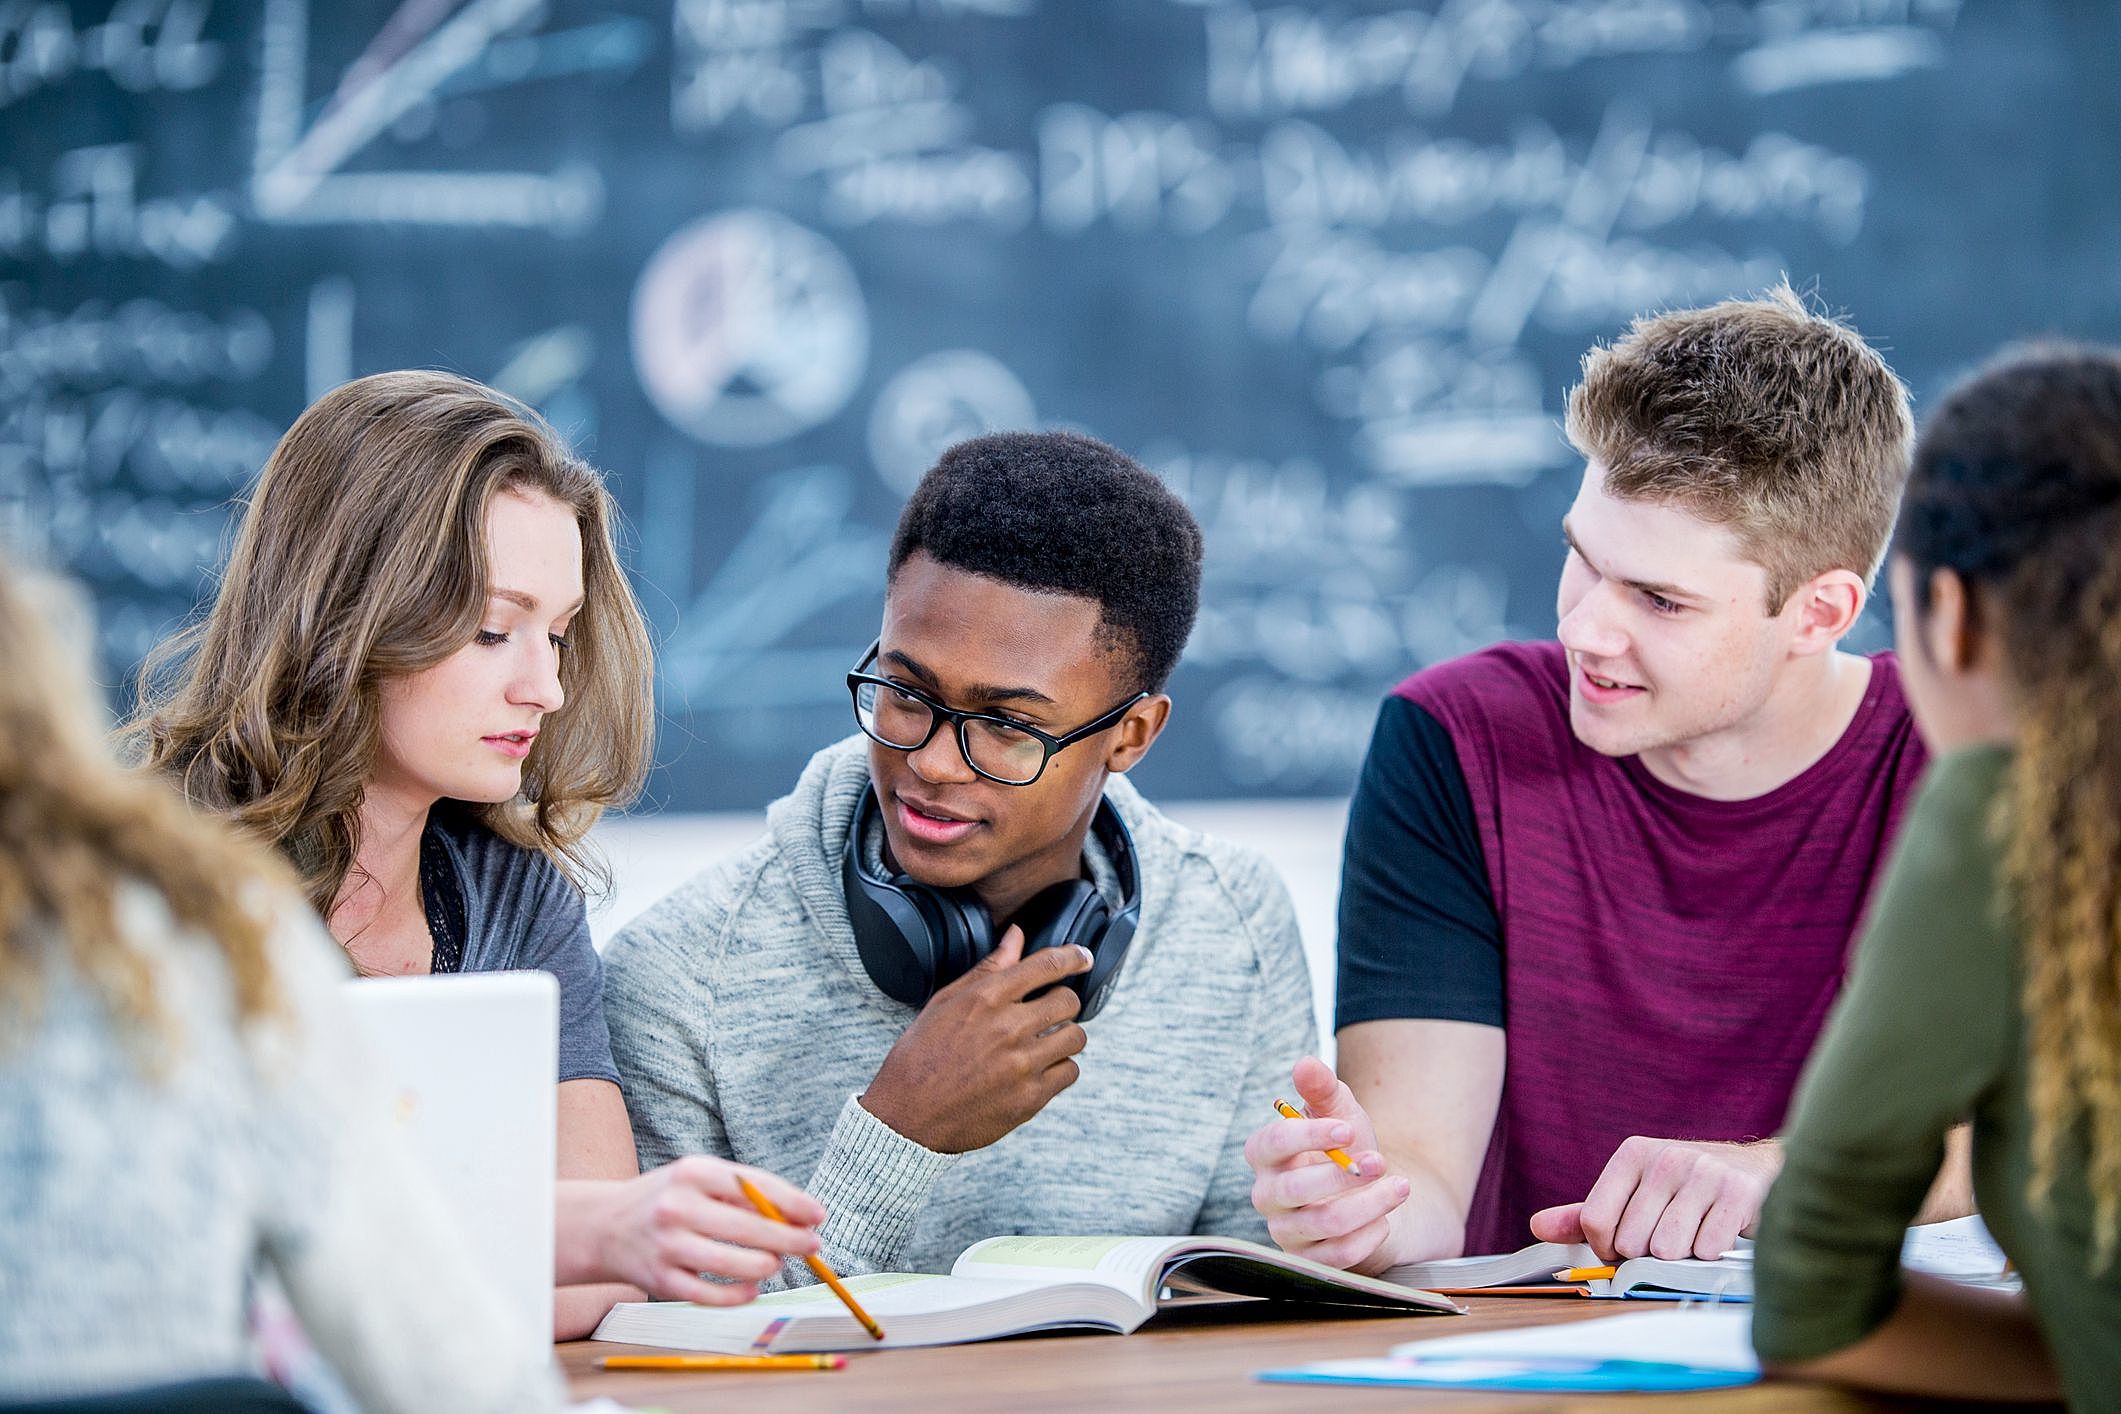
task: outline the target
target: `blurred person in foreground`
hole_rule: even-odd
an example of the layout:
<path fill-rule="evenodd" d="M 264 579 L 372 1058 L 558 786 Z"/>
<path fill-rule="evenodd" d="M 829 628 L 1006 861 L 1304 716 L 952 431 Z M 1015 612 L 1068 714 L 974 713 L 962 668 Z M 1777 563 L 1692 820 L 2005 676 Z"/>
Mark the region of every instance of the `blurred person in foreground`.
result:
<path fill-rule="evenodd" d="M 0 872 L 0 1401 L 97 1394 L 249 1373 L 246 1297 L 254 1263 L 275 1272 L 312 1337 L 367 1410 L 550 1410 L 561 1390 L 550 1365 L 524 1360 L 503 1307 L 390 1118 L 390 1097 L 358 1045 L 338 992 L 347 969 L 280 864 L 215 822 L 198 820 L 163 785 L 122 772 L 100 738 L 102 708 L 81 665 L 60 651 L 36 603 L 53 589 L 0 563 Z"/>
<path fill-rule="evenodd" d="M 1755 1342 L 1769 1368 L 1881 1390 L 1979 1400 L 2066 1398 L 2079 1409 L 2121 1409 L 2121 824 L 2121 350 L 2058 347 L 2015 350 L 1942 402 L 1919 439 L 1890 570 L 1904 683 L 1918 724 L 1936 752 L 1858 950 L 1850 984 L 1807 1071 L 1785 1141 L 1786 1164 L 1766 1203 L 1756 1258 Z M 1973 1185 L 1986 1221 L 2025 1280 L 2023 1295 L 1968 1288 L 1899 1271 L 1900 1233 L 1921 1201 L 1951 1125 L 1972 1118 Z"/>

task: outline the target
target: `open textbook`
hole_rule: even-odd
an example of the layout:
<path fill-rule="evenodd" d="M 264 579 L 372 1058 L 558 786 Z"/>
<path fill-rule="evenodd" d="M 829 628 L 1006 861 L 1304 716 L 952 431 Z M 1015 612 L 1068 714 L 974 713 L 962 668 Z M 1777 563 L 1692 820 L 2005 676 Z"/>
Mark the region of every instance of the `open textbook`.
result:
<path fill-rule="evenodd" d="M 1557 1272 L 1609 1266 L 1586 1244 L 1538 1243 L 1511 1253 L 1438 1260 L 1392 1267 L 1382 1278 L 1400 1285 L 1449 1291 L 1507 1288 L 1520 1293 L 1533 1289 L 1607 1297 L 1656 1292 L 1743 1299 L 1751 1297 L 1750 1247 L 1721 1259 L 1662 1259 L 1645 1255 L 1616 1264 L 1613 1277 L 1563 1282 Z"/>
<path fill-rule="evenodd" d="M 885 1273 L 849 1277 L 845 1284 L 886 1331 L 885 1347 L 945 1344 L 996 1338 L 1034 1330 L 1079 1327 L 1130 1333 L 1162 1308 L 1214 1298 L 1269 1298 L 1413 1313 L 1462 1311 L 1448 1298 L 1337 1270 L 1243 1240 L 1211 1237 L 1013 1236 L 987 1239 L 964 1251 L 948 1275 Z M 595 1339 L 722 1353 L 796 1353 L 879 1348 L 827 1288 L 810 1286 L 766 1294 L 746 1307 L 716 1308 L 681 1302 L 621 1303 L 595 1331 Z"/>
<path fill-rule="evenodd" d="M 1745 1300 L 1751 1299 L 1753 1243 L 1741 1238 L 1736 1248 L 1715 1260 L 1638 1257 L 1618 1263 L 1612 1277 L 1567 1283 L 1556 1278 L 1556 1272 L 1601 1266 L 1603 1262 L 1589 1246 L 1540 1243 L 1506 1254 L 1459 1258 L 1404 1265 L 1384 1272 L 1383 1279 L 1403 1285 L 1450 1292 L 1498 1288 L 1576 1290 L 1593 1297 L 1657 1297 L 1675 1295 Z M 2013 1286 L 2006 1257 L 1977 1215 L 1951 1221 L 1908 1228 L 1900 1260 L 1906 1268 L 1974 1285 Z"/>

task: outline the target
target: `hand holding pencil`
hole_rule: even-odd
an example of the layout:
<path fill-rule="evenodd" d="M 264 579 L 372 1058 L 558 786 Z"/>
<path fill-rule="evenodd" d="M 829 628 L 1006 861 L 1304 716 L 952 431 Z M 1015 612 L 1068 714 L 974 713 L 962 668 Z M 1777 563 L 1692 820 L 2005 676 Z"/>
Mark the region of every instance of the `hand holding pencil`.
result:
<path fill-rule="evenodd" d="M 798 1187 L 767 1172 L 708 1155 L 690 1155 L 626 1181 L 572 1180 L 559 1185 L 561 1248 L 555 1253 L 559 1281 L 624 1281 L 656 1297 L 722 1306 L 742 1304 L 757 1297 L 757 1283 L 778 1273 L 783 1256 L 806 1256 L 819 1250 L 816 1228 L 825 1218 L 823 1207 Z M 773 1217 L 764 1216 L 741 1187 L 747 1183 L 772 1196 L 776 1205 Z M 725 1279 L 719 1283 L 701 1279 L 702 1272 Z"/>
<path fill-rule="evenodd" d="M 1411 1191 L 1406 1178 L 1388 1173 L 1367 1113 L 1329 1067 L 1308 1056 L 1296 1064 L 1291 1078 L 1305 1109 L 1301 1113 L 1283 1099 L 1275 1102 L 1281 1117 L 1269 1119 L 1247 1142 L 1244 1155 L 1254 1172 L 1253 1204 L 1267 1220 L 1269 1233 L 1283 1249 L 1337 1267 L 1373 1271 L 1384 1265 L 1392 1217 Z"/>
<path fill-rule="evenodd" d="M 881 1342 L 884 1338 L 884 1331 L 859 1303 L 838 1277 L 822 1259 L 812 1253 L 801 1258 L 810 1269 L 843 1303 L 873 1339 Z M 737 1181 L 743 1193 L 766 1218 L 778 1221 L 781 1215 L 772 1201 L 746 1178 L 739 1176 Z"/>

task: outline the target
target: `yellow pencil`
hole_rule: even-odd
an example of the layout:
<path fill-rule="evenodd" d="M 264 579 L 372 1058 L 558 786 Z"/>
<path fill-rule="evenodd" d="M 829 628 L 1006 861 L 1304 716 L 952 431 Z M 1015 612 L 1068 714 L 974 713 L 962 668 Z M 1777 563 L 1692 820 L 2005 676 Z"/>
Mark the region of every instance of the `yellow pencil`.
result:
<path fill-rule="evenodd" d="M 1325 1154 L 1342 1168 L 1350 1172 L 1354 1172 L 1354 1163 L 1350 1156 L 1340 1148 L 1331 1147 L 1324 1150 Z M 1278 1098 L 1274 1102 L 1276 1108 L 1285 1117 L 1291 1119 L 1304 1119 L 1308 1117 L 1298 1111 L 1283 1100 Z"/>
<path fill-rule="evenodd" d="M 815 1255 L 805 1255 L 802 1259 L 810 1269 L 847 1307 L 873 1339 L 881 1342 L 885 1337 L 883 1329 L 861 1306 L 835 1273 Z M 744 1194 L 764 1216 L 773 1221 L 785 1221 L 776 1206 L 748 1180 L 739 1175 L 737 1181 Z"/>
<path fill-rule="evenodd" d="M 1558 1271 L 1553 1274 L 1556 1280 L 1569 1282 L 1611 1279 L 1617 1275 L 1617 1267 L 1608 1265 L 1578 1268 L 1571 1268 Z"/>
<path fill-rule="evenodd" d="M 844 1368 L 846 1362 L 844 1357 L 836 1355 L 716 1355 L 694 1354 L 653 1356 L 641 1355 L 617 1355 L 604 1358 L 600 1363 L 605 1369 L 677 1370 L 828 1370 Z"/>

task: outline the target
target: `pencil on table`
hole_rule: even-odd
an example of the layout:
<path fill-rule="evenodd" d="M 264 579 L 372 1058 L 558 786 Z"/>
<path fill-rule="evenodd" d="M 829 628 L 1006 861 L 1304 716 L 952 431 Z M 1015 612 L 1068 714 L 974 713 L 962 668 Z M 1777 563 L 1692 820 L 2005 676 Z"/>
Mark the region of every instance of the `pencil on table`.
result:
<path fill-rule="evenodd" d="M 1553 1274 L 1555 1280 L 1569 1282 L 1612 1279 L 1617 1276 L 1617 1267 L 1609 1265 L 1588 1267 L 1570 1268 L 1557 1271 Z"/>
<path fill-rule="evenodd" d="M 845 1368 L 845 1358 L 837 1355 L 740 1355 L 689 1354 L 685 1355 L 618 1355 L 606 1357 L 600 1362 L 604 1369 L 679 1370 L 827 1370 Z"/>
<path fill-rule="evenodd" d="M 1323 1150 L 1325 1154 L 1342 1168 L 1350 1172 L 1354 1172 L 1354 1163 L 1348 1154 L 1340 1148 L 1333 1147 Z M 1291 1106 L 1282 1099 L 1277 1098 L 1274 1102 L 1276 1108 L 1285 1117 L 1291 1119 L 1303 1119 L 1308 1117 Z"/>
<path fill-rule="evenodd" d="M 802 1259 L 809 1268 L 846 1306 L 873 1339 L 881 1341 L 885 1338 L 883 1329 L 862 1307 L 830 1267 L 815 1255 L 805 1255 Z M 784 1218 L 775 1205 L 754 1185 L 739 1174 L 737 1181 L 741 1190 L 758 1211 L 771 1221 L 784 1222 Z"/>

